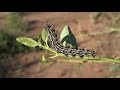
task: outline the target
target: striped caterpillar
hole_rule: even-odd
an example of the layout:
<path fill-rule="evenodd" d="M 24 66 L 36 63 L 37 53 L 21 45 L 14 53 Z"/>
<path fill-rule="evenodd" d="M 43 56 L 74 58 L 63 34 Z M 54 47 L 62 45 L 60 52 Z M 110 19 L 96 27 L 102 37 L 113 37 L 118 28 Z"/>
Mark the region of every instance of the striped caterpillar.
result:
<path fill-rule="evenodd" d="M 82 58 L 82 57 L 86 56 L 90 56 L 95 57 L 95 52 L 92 50 L 93 51 L 89 50 L 81 49 L 71 48 L 65 47 L 58 42 L 57 34 L 56 33 L 54 28 L 52 28 L 54 27 L 48 24 L 46 24 L 45 26 L 44 24 L 44 28 L 48 33 L 48 35 L 52 45 L 53 49 L 57 51 L 58 53 L 62 53 L 66 56 L 68 57 L 68 55 L 70 55 L 74 57 L 77 55 Z"/>

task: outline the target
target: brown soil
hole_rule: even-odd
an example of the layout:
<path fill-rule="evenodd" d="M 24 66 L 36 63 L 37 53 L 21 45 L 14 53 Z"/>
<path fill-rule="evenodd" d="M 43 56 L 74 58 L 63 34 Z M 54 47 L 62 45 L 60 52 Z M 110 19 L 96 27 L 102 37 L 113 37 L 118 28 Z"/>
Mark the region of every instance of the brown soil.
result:
<path fill-rule="evenodd" d="M 35 12 L 31 12 L 27 13 L 24 13 L 23 18 L 27 20 L 31 23 L 31 30 L 24 35 L 33 38 L 37 38 L 37 37 L 42 30 L 44 24 L 48 21 L 49 23 L 54 25 L 58 34 L 59 35 L 65 25 L 69 25 L 70 26 L 72 31 L 77 39 L 79 46 L 80 47 L 96 50 L 97 52 L 97 56 L 102 57 L 111 57 L 109 58 L 116 57 L 120 57 L 119 53 L 120 47 L 119 45 L 120 39 L 118 39 L 120 35 L 118 34 L 114 34 L 108 35 L 108 34 L 93 36 L 94 37 L 87 36 L 83 33 L 88 32 L 92 32 L 103 31 L 107 30 L 107 25 L 103 23 L 104 21 L 104 19 L 102 19 L 99 23 L 95 23 L 91 21 L 90 17 L 88 12 L 39 12 L 33 13 Z M 20 54 L 15 56 L 14 59 L 8 60 L 7 60 L 2 64 L 6 71 L 6 74 L 5 72 L 3 76 L 1 72 L 1 77 L 5 77 L 22 78 L 52 78 L 67 78 L 65 77 L 72 78 L 94 78 L 112 75 L 116 75 L 120 74 L 120 72 L 118 71 L 113 73 L 109 73 L 109 68 L 115 64 L 111 63 L 86 63 L 84 64 L 79 68 L 77 63 L 56 63 L 52 65 L 52 62 L 45 64 L 40 64 L 39 61 L 41 57 L 42 53 L 45 53 L 46 57 L 48 57 L 49 52 L 39 50 L 39 51 L 28 53 Z M 1 11 L 0 16 L 0 25 L 1 27 L 3 23 L 4 25 L 4 17 L 9 13 L 2 13 Z"/>

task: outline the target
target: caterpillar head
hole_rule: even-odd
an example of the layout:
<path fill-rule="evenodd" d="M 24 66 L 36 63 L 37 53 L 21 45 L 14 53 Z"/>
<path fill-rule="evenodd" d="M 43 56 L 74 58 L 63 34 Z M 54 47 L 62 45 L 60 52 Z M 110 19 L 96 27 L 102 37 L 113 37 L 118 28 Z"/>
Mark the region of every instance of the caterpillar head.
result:
<path fill-rule="evenodd" d="M 44 25 L 44 28 L 47 29 L 53 27 L 47 23 L 47 24 Z"/>
<path fill-rule="evenodd" d="M 47 24 L 44 25 L 45 30 L 48 30 L 46 31 L 50 33 L 48 34 L 54 34 L 52 33 L 56 34 L 55 31 L 56 30 L 52 27 L 54 26 L 52 26 L 47 23 Z"/>

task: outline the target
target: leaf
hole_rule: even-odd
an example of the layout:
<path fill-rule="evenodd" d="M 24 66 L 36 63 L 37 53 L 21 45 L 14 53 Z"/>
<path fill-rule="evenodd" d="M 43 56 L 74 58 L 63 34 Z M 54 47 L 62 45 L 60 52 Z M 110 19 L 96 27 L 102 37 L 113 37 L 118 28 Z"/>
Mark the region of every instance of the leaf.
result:
<path fill-rule="evenodd" d="M 43 28 L 42 35 L 42 39 L 45 43 L 47 41 L 48 37 L 48 32 L 44 29 Z"/>
<path fill-rule="evenodd" d="M 38 42 L 40 44 L 40 46 L 42 45 L 42 46 L 44 46 L 45 42 L 43 41 L 41 33 L 38 38 Z M 41 47 L 41 48 L 43 48 Z"/>
<path fill-rule="evenodd" d="M 69 44 L 76 48 L 78 48 L 78 43 L 77 45 L 76 39 L 72 32 L 71 31 L 69 26 L 67 25 L 66 25 L 61 33 L 60 37 L 60 41 L 63 45 L 64 46 L 69 45 Z"/>
<path fill-rule="evenodd" d="M 34 40 L 30 38 L 24 37 L 20 37 L 15 39 L 17 40 L 17 41 L 25 45 L 30 47 L 34 47 L 38 46 L 38 43 Z"/>
<path fill-rule="evenodd" d="M 111 67 L 109 71 L 111 72 L 118 71 L 116 70 L 120 69 L 120 64 L 118 64 L 116 65 L 112 67 Z"/>
<path fill-rule="evenodd" d="M 41 32 L 43 33 L 39 35 L 38 39 L 38 43 L 43 46 L 46 45 L 47 45 L 48 35 L 47 31 L 45 29 Z"/>

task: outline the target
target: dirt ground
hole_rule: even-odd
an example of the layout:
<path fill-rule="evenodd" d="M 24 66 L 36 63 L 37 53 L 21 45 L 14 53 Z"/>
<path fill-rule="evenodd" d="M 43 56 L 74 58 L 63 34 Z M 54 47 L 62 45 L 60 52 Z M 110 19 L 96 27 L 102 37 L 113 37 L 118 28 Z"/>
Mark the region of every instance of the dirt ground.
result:
<path fill-rule="evenodd" d="M 92 49 L 97 51 L 97 56 L 102 57 L 107 57 L 111 58 L 116 57 L 120 57 L 119 53 L 120 47 L 119 45 L 120 39 L 118 39 L 120 35 L 119 34 L 114 34 L 108 35 L 108 34 L 93 36 L 86 36 L 84 33 L 88 32 L 93 33 L 99 31 L 105 31 L 110 24 L 111 23 L 104 23 L 105 21 L 104 19 L 98 20 L 100 21 L 96 23 L 92 22 L 91 18 L 90 17 L 90 13 L 86 12 L 35 12 L 28 12 L 23 14 L 23 18 L 27 20 L 31 23 L 31 30 L 23 35 L 26 36 L 33 38 L 37 38 L 37 37 L 42 30 L 43 29 L 43 25 L 47 23 L 45 22 L 50 22 L 48 23 L 53 24 L 58 34 L 59 35 L 65 25 L 69 25 L 71 29 L 77 40 L 79 47 L 85 48 Z M 43 65 L 39 63 L 42 53 L 45 53 L 47 58 L 49 52 L 39 50 L 39 51 L 28 53 L 22 53 L 17 55 L 13 58 L 9 60 L 6 60 L 6 61 L 3 65 L 6 71 L 6 73 L 1 73 L 1 77 L 14 78 L 95 78 L 113 75 L 117 75 L 120 74 L 120 71 L 115 72 L 111 73 L 109 72 L 109 68 L 115 64 L 111 63 L 86 63 L 84 64 L 79 68 L 77 63 L 56 63 L 52 65 L 52 62 Z M 4 17 L 9 13 L 7 12 L 2 13 L 1 11 L 0 16 L 0 26 L 3 26 L 4 24 Z"/>

